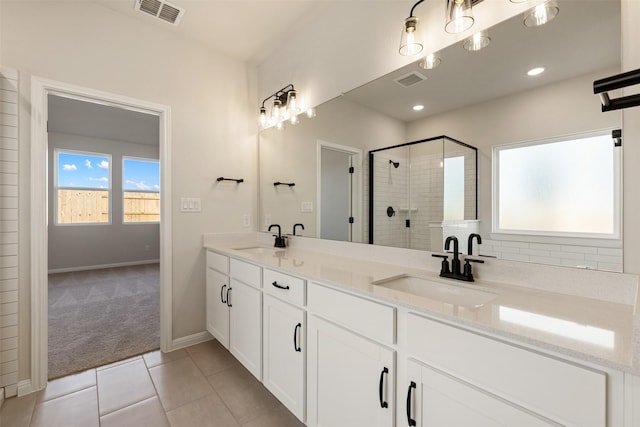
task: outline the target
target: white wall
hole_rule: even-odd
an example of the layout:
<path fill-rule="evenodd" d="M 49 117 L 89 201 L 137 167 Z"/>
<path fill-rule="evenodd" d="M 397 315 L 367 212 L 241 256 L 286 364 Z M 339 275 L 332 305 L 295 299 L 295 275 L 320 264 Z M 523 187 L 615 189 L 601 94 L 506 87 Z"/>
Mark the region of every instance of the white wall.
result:
<path fill-rule="evenodd" d="M 123 210 L 122 161 L 123 157 L 133 157 L 158 160 L 159 156 L 159 149 L 157 145 L 141 144 L 49 132 L 48 185 L 48 201 L 50 208 L 48 214 L 48 271 L 69 270 L 146 261 L 152 262 L 160 259 L 160 236 L 158 224 L 123 224 L 122 215 Z M 56 195 L 54 187 L 55 149 L 63 149 L 111 155 L 111 192 L 110 196 L 111 224 L 89 225 L 85 224 L 69 225 L 56 225 L 54 208 Z"/>
<path fill-rule="evenodd" d="M 205 264 L 201 241 L 203 232 L 242 231 L 242 214 L 256 215 L 256 141 L 254 127 L 254 109 L 248 107 L 255 98 L 255 74 L 245 64 L 210 51 L 194 42 L 176 37 L 162 22 L 156 25 L 122 15 L 93 2 L 3 1 L 0 25 L 0 56 L 2 63 L 17 68 L 21 75 L 19 174 L 20 216 L 27 217 L 29 210 L 29 82 L 32 75 L 170 106 L 172 122 L 172 269 L 173 340 L 205 331 Z M 30 378 L 29 243 L 29 222 L 23 220 L 20 225 L 19 292 L 19 380 Z M 179 213 L 180 197 L 198 197 L 202 199 L 202 213 Z M 215 186 L 215 178 L 222 175 L 245 178 L 245 183 L 236 187 Z"/>

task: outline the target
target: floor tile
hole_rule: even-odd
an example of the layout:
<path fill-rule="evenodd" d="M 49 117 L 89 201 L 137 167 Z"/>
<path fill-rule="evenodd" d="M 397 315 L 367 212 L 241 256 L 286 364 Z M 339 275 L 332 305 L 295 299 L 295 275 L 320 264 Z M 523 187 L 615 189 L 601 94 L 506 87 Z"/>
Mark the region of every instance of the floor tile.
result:
<path fill-rule="evenodd" d="M 38 403 L 56 398 L 68 394 L 88 388 L 96 386 L 96 373 L 95 369 L 91 369 L 77 374 L 71 375 L 54 380 L 48 382 L 46 388 L 37 394 L 38 398 L 37 399 Z"/>
<path fill-rule="evenodd" d="M 239 362 L 232 356 L 226 348 L 225 348 L 216 339 L 187 348 L 187 352 L 195 363 L 205 376 L 208 376 L 226 369 L 240 366 Z"/>
<path fill-rule="evenodd" d="M 215 393 L 209 395 L 168 412 L 167 415 L 172 427 L 192 427 L 196 426 L 201 427 L 240 427 L 229 410 Z"/>
<path fill-rule="evenodd" d="M 105 415 L 100 418 L 100 427 L 168 427 L 169 423 L 166 416 L 163 408 L 157 396 L 154 397 Z"/>
<path fill-rule="evenodd" d="M 241 424 L 248 422 L 273 409 L 279 404 L 278 400 L 250 373 L 243 367 L 236 367 L 219 372 L 206 378 L 230 410 L 235 418 Z"/>
<path fill-rule="evenodd" d="M 165 411 L 169 411 L 213 393 L 213 389 L 191 359 L 187 357 L 154 367 L 148 370 L 151 376 Z"/>
<path fill-rule="evenodd" d="M 142 358 L 143 357 L 139 355 L 133 357 L 117 361 L 106 365 L 100 366 L 96 368 L 96 371 L 99 371 L 111 368 L 134 361 L 138 360 Z"/>
<path fill-rule="evenodd" d="M 126 363 L 114 366 L 110 368 L 97 371 L 97 378 L 100 414 L 101 416 L 133 404 L 147 399 L 155 395 L 156 393 L 145 364 L 141 357 Z"/>
<path fill-rule="evenodd" d="M 36 403 L 37 397 L 36 392 L 25 396 L 19 397 L 6 398 L 0 410 L 0 426 L 23 427 L 29 427 Z"/>
<path fill-rule="evenodd" d="M 278 407 L 242 425 L 242 427 L 304 427 L 304 424 L 297 419 L 287 408 L 280 404 Z"/>
<path fill-rule="evenodd" d="M 31 427 L 90 427 L 99 425 L 98 410 L 97 391 L 95 387 L 94 387 L 59 397 L 36 405 L 32 420 Z"/>
<path fill-rule="evenodd" d="M 184 349 L 180 349 L 167 353 L 163 353 L 160 349 L 153 352 L 147 353 L 143 355 L 144 360 L 148 368 L 150 368 L 182 358 L 188 356 L 188 352 Z"/>

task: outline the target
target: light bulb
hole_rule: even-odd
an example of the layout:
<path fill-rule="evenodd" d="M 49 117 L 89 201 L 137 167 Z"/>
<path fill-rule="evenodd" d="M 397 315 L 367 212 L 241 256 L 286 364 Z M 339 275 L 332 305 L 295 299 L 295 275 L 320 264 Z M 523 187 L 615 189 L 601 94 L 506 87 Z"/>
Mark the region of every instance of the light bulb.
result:
<path fill-rule="evenodd" d="M 404 56 L 412 56 L 422 52 L 423 46 L 418 37 L 417 32 L 417 26 L 419 22 L 418 18 L 412 16 L 405 19 L 401 34 L 401 39 L 399 53 Z"/>
<path fill-rule="evenodd" d="M 267 118 L 266 109 L 263 107 L 260 108 L 259 120 L 261 127 L 263 127 L 264 128 L 267 124 Z"/>

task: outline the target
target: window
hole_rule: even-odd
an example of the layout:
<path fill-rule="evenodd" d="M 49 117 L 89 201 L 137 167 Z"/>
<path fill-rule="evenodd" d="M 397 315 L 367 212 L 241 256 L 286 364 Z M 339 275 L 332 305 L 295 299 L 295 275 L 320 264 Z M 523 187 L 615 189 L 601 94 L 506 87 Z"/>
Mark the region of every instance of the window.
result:
<path fill-rule="evenodd" d="M 159 161 L 150 159 L 128 158 L 123 158 L 123 223 L 156 223 L 160 221 L 160 178 Z"/>
<path fill-rule="evenodd" d="M 55 157 L 54 177 L 56 198 L 55 202 L 55 210 L 56 214 L 55 223 L 59 225 L 70 224 L 97 224 L 110 223 L 110 168 L 111 156 L 103 154 L 56 150 Z"/>
<path fill-rule="evenodd" d="M 444 220 L 464 220 L 465 191 L 464 187 L 465 181 L 465 165 L 463 156 L 444 158 L 444 212 L 443 216 Z"/>
<path fill-rule="evenodd" d="M 502 146 L 494 148 L 494 231 L 499 232 L 579 237 L 619 238 L 619 151 L 614 146 L 610 133 L 591 134 L 565 139 Z"/>

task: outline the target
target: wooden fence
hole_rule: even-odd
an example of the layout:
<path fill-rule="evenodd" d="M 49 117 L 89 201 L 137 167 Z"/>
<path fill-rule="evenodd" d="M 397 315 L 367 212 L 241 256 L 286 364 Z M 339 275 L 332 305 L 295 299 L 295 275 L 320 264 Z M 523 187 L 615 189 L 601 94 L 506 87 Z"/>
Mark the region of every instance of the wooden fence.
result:
<path fill-rule="evenodd" d="M 72 190 L 58 189 L 58 224 L 85 223 L 107 223 L 109 219 L 109 210 L 108 191 L 94 190 Z M 160 197 L 159 193 L 134 192 L 124 191 L 124 223 L 139 222 L 160 222 Z"/>

